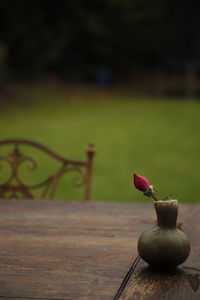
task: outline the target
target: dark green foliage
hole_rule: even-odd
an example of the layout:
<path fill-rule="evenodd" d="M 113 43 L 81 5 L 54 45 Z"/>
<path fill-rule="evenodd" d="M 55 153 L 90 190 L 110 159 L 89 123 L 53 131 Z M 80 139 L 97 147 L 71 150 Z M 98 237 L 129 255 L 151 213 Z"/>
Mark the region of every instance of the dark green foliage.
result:
<path fill-rule="evenodd" d="M 172 56 L 181 50 L 178 45 L 186 46 L 189 37 L 193 39 L 192 45 L 196 46 L 197 24 L 192 21 L 198 19 L 195 12 L 187 0 L 182 1 L 181 5 L 175 2 L 164 0 L 155 0 L 151 1 L 145 0 L 113 0 L 109 1 L 101 0 L 56 0 L 36 0 L 32 1 L 22 0 L 0 0 L 0 47 L 6 48 L 6 63 L 11 75 L 26 77 L 40 77 L 47 73 L 52 72 L 62 77 L 74 80 L 88 79 L 99 66 L 106 65 L 112 70 L 116 77 L 119 73 L 121 78 L 135 67 L 143 65 L 152 67 L 169 54 Z M 190 48 L 188 55 L 193 56 L 197 53 Z M 189 12 L 186 19 L 185 24 L 185 15 Z"/>
<path fill-rule="evenodd" d="M 79 70 L 81 78 L 88 75 L 92 69 L 100 65 L 105 64 L 119 71 L 130 68 L 138 61 L 155 59 L 159 55 L 160 41 L 162 33 L 163 15 L 163 1 L 125 1 L 90 1 L 70 0 L 66 1 L 62 0 L 55 1 L 39 0 L 30 1 L 20 0 L 16 1 L 12 0 L 1 0 L 0 3 L 1 20 L 0 33 L 1 44 L 6 45 L 7 53 L 7 59 L 10 69 L 26 76 L 29 75 L 41 74 L 44 72 L 53 71 L 65 76 L 72 76 L 71 70 Z"/>

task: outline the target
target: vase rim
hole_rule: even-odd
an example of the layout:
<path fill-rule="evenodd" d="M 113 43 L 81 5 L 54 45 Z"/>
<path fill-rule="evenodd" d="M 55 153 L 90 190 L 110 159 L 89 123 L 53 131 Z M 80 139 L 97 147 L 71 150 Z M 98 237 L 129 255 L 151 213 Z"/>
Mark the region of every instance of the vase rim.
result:
<path fill-rule="evenodd" d="M 170 199 L 168 200 L 159 200 L 153 202 L 155 203 L 167 203 L 178 202 L 178 199 Z"/>
<path fill-rule="evenodd" d="M 178 206 L 178 200 L 176 199 L 172 199 L 168 200 L 162 200 L 154 201 L 154 205 L 158 207 L 159 206 L 163 206 L 161 207 L 168 206 Z"/>

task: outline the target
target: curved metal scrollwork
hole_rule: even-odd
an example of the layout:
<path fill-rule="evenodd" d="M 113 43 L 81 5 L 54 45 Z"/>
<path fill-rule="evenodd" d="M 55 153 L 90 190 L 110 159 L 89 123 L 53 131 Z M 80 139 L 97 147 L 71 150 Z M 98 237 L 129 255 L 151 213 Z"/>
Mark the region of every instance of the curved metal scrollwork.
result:
<path fill-rule="evenodd" d="M 33 191 L 37 189 L 42 189 L 41 198 L 51 198 L 55 195 L 56 188 L 62 176 L 70 172 L 74 171 L 78 174 L 72 178 L 72 184 L 75 186 L 80 186 L 84 185 L 85 188 L 84 199 L 89 201 L 91 180 L 92 161 L 94 150 L 92 146 L 90 145 L 87 151 L 88 161 L 77 161 L 69 159 L 64 158 L 56 154 L 46 147 L 40 144 L 28 140 L 16 139 L 11 139 L 7 140 L 0 141 L 0 145 L 11 144 L 14 146 L 11 152 L 6 156 L 0 156 L 0 173 L 3 168 L 7 166 L 9 174 L 0 184 L 0 198 L 35 198 Z M 37 170 L 37 164 L 36 160 L 32 157 L 26 155 L 22 152 L 20 148 L 20 144 L 26 144 L 38 148 L 59 161 L 61 165 L 58 170 L 46 178 L 37 183 L 29 184 L 22 179 L 20 175 L 20 171 L 24 164 L 28 162 L 27 170 L 32 171 Z"/>

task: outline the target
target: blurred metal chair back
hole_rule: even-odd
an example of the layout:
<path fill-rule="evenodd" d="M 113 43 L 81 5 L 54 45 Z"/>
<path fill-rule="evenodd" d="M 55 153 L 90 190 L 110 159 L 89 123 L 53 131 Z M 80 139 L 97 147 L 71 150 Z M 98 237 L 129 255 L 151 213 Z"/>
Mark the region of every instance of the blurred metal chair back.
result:
<path fill-rule="evenodd" d="M 85 160 L 75 160 L 66 158 L 59 155 L 47 147 L 37 142 L 25 139 L 18 139 L 15 138 L 11 139 L 0 140 L 0 146 L 4 146 L 8 145 L 11 146 L 11 152 L 1 155 L 0 153 L 0 198 L 39 198 L 52 199 L 55 194 L 56 188 L 61 178 L 67 173 L 73 171 L 77 172 L 77 176 L 73 180 L 72 184 L 76 186 L 84 186 L 84 192 L 83 199 L 86 201 L 90 200 L 92 175 L 93 159 L 95 153 L 94 146 L 90 143 L 86 151 L 87 159 Z M 59 167 L 50 175 L 38 182 L 30 185 L 22 180 L 19 170 L 24 162 L 29 162 L 28 168 L 31 172 L 37 168 L 37 162 L 34 158 L 25 154 L 24 149 L 20 149 L 25 145 L 36 148 L 52 158 L 58 161 Z M 3 164 L 7 164 L 9 171 L 9 173 L 4 180 L 1 175 L 3 167 Z M 39 197 L 34 195 L 34 191 L 38 189 L 42 191 Z"/>

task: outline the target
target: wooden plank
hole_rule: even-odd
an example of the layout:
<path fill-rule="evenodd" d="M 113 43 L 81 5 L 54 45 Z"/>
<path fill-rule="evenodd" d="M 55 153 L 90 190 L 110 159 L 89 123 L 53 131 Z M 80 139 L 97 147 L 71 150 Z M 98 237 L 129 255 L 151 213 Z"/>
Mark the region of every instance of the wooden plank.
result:
<path fill-rule="evenodd" d="M 181 299 L 184 300 L 195 300 L 200 299 L 200 258 L 199 260 L 200 246 L 199 238 L 200 228 L 199 220 L 200 212 L 200 206 L 196 205 L 190 205 L 186 206 L 182 205 L 180 208 L 179 218 L 181 223 L 183 223 L 183 229 L 188 236 L 191 242 L 191 252 L 188 260 L 175 271 L 170 273 L 163 273 L 156 271 L 149 267 L 148 267 L 146 263 L 140 259 L 132 270 L 128 280 L 124 284 L 121 290 L 119 290 L 115 298 L 121 300 L 137 300 L 141 299 L 162 300 L 168 299 L 175 300 Z"/>
<path fill-rule="evenodd" d="M 139 233 L 149 227 L 153 217 L 152 205 L 128 203 L 124 204 L 116 203 L 85 203 L 56 201 L 6 200 L 0 200 L 0 299 L 54 299 L 107 300 L 112 299 L 137 255 L 136 245 Z"/>

